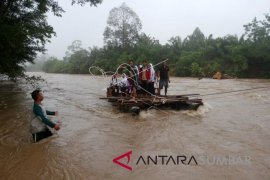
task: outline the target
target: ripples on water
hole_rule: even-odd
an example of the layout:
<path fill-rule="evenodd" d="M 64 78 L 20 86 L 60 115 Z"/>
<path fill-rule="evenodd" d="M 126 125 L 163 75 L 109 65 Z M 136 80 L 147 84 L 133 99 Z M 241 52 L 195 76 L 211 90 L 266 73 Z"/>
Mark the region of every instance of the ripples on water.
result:
<path fill-rule="evenodd" d="M 47 80 L 47 84 L 41 84 L 45 97 L 44 103 L 48 110 L 56 110 L 60 111 L 60 116 L 52 120 L 61 122 L 61 130 L 52 137 L 36 144 L 31 144 L 31 135 L 28 131 L 31 118 L 32 101 L 30 95 L 31 89 L 23 86 L 5 82 L 0 85 L 0 155 L 1 159 L 0 168 L 1 179 L 180 179 L 259 179 L 269 179 L 270 158 L 269 160 L 270 146 L 269 141 L 270 137 L 269 128 L 270 93 L 268 89 L 259 89 L 255 91 L 239 92 L 224 95 L 202 96 L 205 104 L 196 111 L 180 111 L 152 109 L 147 111 L 142 111 L 139 116 L 133 116 L 120 112 L 107 101 L 99 100 L 100 96 L 105 96 L 109 78 L 105 79 L 101 77 L 92 78 L 87 75 L 72 75 L 50 74 L 41 73 L 42 77 Z M 235 166 L 209 166 L 205 165 L 191 166 L 180 165 L 176 166 L 171 165 L 165 166 L 158 165 L 146 166 L 137 166 L 132 162 L 134 169 L 131 173 L 112 163 L 112 159 L 129 150 L 133 150 L 133 157 L 140 155 L 157 155 L 161 154 L 172 155 L 192 155 L 197 156 L 206 154 L 210 156 L 221 155 L 247 155 L 252 157 L 252 166 L 243 165 Z M 172 78 L 168 94 L 191 94 L 195 93 L 206 94 L 238 90 L 264 86 L 270 86 L 270 80 L 219 80 L 205 79 L 199 80 L 191 78 Z"/>

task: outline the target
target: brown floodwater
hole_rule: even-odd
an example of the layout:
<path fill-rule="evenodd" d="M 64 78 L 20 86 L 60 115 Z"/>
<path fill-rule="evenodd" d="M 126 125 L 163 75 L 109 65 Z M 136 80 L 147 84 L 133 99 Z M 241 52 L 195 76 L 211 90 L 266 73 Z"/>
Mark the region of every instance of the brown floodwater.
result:
<path fill-rule="evenodd" d="M 120 112 L 108 102 L 98 98 L 105 95 L 109 78 L 95 77 L 88 75 L 73 75 L 34 73 L 43 77 L 48 83 L 41 83 L 40 87 L 44 92 L 45 98 L 43 103 L 48 110 L 59 110 L 59 116 L 53 120 L 61 121 L 61 129 L 54 136 L 35 144 L 31 143 L 31 135 L 29 131 L 32 103 L 30 93 L 32 89 L 24 85 L 20 85 L 7 82 L 0 82 L 0 179 L 58 179 L 154 179 L 266 179 L 270 179 L 270 93 L 269 88 L 258 88 L 262 87 L 270 87 L 270 80 L 246 79 L 238 79 L 220 80 L 188 78 L 172 78 L 168 94 L 188 94 L 199 93 L 205 104 L 196 111 L 185 110 L 181 111 L 152 109 L 147 111 L 143 111 L 137 116 Z M 194 157 L 192 163 L 176 164 L 172 161 L 166 164 L 159 158 L 157 164 L 152 163 L 146 164 L 137 161 L 140 156 L 145 158 L 149 156 L 154 157 L 160 155 Z M 113 158 L 132 150 L 131 160 L 128 165 L 134 169 L 130 171 L 112 162 Z M 230 158 L 240 159 L 239 161 L 221 162 L 217 158 Z M 205 94 L 228 92 L 226 91 L 236 91 L 232 93 L 210 95 Z M 237 90 L 255 88 L 248 91 L 237 91 Z M 121 159 L 122 163 L 126 164 L 127 159 Z"/>

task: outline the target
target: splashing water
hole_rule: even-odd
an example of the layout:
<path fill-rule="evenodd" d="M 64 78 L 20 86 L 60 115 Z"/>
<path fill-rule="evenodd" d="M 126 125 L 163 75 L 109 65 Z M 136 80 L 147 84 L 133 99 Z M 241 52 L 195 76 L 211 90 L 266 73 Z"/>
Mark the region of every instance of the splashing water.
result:
<path fill-rule="evenodd" d="M 192 110 L 186 110 L 182 111 L 182 115 L 183 114 L 193 117 L 204 116 L 212 109 L 214 108 L 209 104 L 207 102 L 203 102 L 203 106 L 199 106 L 199 107 L 196 111 Z"/>

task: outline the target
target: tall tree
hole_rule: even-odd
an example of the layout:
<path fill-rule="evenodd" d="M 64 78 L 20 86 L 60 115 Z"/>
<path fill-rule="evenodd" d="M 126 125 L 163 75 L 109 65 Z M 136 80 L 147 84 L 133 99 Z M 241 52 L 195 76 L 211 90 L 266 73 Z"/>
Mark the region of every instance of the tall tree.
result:
<path fill-rule="evenodd" d="M 269 56 L 270 48 L 270 15 L 266 13 L 265 18 L 265 20 L 258 21 L 256 18 L 250 23 L 244 26 L 246 32 L 244 38 L 246 38 L 245 45 L 243 49 L 243 53 L 248 60 L 249 67 L 249 75 L 251 76 L 255 76 L 259 77 L 263 76 L 266 77 L 270 77 L 270 54 Z"/>
<path fill-rule="evenodd" d="M 119 46 L 125 49 L 130 46 L 131 46 L 137 42 L 139 35 L 139 33 L 142 27 L 141 21 L 136 13 L 124 3 L 119 7 L 113 8 L 110 12 L 107 21 L 107 28 L 106 26 L 103 36 L 104 34 L 104 41 L 106 45 L 111 46 Z"/>
<path fill-rule="evenodd" d="M 158 40 L 144 33 L 143 33 L 139 36 L 139 40 L 135 47 L 132 51 L 134 53 L 132 58 L 142 61 L 137 63 L 142 63 L 143 60 L 146 60 L 151 62 L 154 63 L 159 60 L 161 53 L 160 55 L 161 46 Z"/>
<path fill-rule="evenodd" d="M 245 31 L 245 36 L 247 39 L 248 40 L 254 42 L 266 39 L 267 38 L 269 38 L 270 34 L 270 15 L 268 14 L 266 14 L 265 17 L 266 19 L 262 21 L 258 21 L 255 17 L 252 22 L 245 25 L 244 26 L 246 33 Z"/>
<path fill-rule="evenodd" d="M 204 35 L 198 27 L 193 31 L 193 33 L 191 35 L 186 38 L 185 39 L 183 43 L 184 49 L 189 51 L 189 50 L 191 51 L 198 50 L 205 47 L 206 39 Z"/>
<path fill-rule="evenodd" d="M 0 3 L 0 68 L 0 74 L 5 74 L 11 78 L 15 78 L 19 76 L 24 76 L 24 71 L 23 64 L 27 62 L 33 62 L 38 52 L 45 52 L 45 45 L 55 33 L 52 26 L 47 23 L 47 18 L 46 13 L 49 11 L 53 12 L 55 16 L 60 16 L 64 11 L 58 4 L 58 2 L 54 0 L 1 0 Z M 101 2 L 101 0 L 72 0 L 71 3 L 75 4 L 80 4 L 82 5 L 90 1 L 90 5 L 95 5 Z"/>
<path fill-rule="evenodd" d="M 82 50 L 82 41 L 78 40 L 75 40 L 75 42 L 74 40 L 70 46 L 69 45 L 66 52 L 65 53 L 66 57 L 70 57 L 71 55 L 77 51 Z"/>
<path fill-rule="evenodd" d="M 182 51 L 182 41 L 180 37 L 178 36 L 174 36 L 176 37 L 172 37 L 168 40 L 168 44 L 167 44 L 170 48 L 170 59 L 176 60 L 176 58 L 177 60 L 179 56 L 180 58 Z"/>

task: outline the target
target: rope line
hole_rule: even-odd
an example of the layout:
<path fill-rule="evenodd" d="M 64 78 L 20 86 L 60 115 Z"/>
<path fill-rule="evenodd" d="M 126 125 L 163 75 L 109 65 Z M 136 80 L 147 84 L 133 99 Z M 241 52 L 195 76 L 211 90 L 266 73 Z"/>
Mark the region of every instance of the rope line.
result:
<path fill-rule="evenodd" d="M 245 89 L 237 90 L 230 91 L 220 92 L 205 94 L 199 96 L 209 96 L 223 94 L 227 94 L 237 92 L 242 92 L 254 90 L 261 89 L 270 88 L 270 86 L 266 86 L 262 87 L 258 87 Z"/>
<path fill-rule="evenodd" d="M 133 75 L 127 78 L 130 78 L 134 83 L 134 84 L 145 92 L 148 93 L 156 98 L 157 97 L 159 98 L 161 96 L 158 96 L 157 95 L 150 92 L 139 85 L 138 82 L 131 78 L 133 78 L 133 77 L 138 75 L 144 71 L 148 70 L 152 67 L 148 68 L 147 69 L 137 73 L 131 73 L 135 75 Z M 101 68 L 96 66 L 93 66 L 89 67 L 89 70 L 90 74 L 94 76 L 94 75 L 91 71 L 91 69 L 95 68 L 100 72 L 101 72 L 103 77 L 108 77 L 105 75 L 109 72 L 113 72 L 111 71 L 106 72 Z M 131 70 L 132 68 L 129 64 L 125 63 L 123 63 L 119 65 L 116 70 L 111 77 L 117 74 L 119 74 L 118 72 L 120 68 L 123 68 L 123 65 L 129 66 Z M 153 67 L 157 66 L 162 63 L 167 61 L 170 59 L 166 59 L 154 65 L 153 66 Z M 127 68 L 125 66 L 124 69 L 125 69 L 130 73 L 132 72 Z M 122 82 L 117 82 L 116 85 L 118 85 Z"/>
<path fill-rule="evenodd" d="M 134 72 L 132 69 L 133 69 L 130 65 L 126 63 L 121 63 L 117 68 L 115 72 L 110 71 L 106 72 L 101 68 L 96 66 L 91 66 L 89 69 L 90 74 L 93 75 L 94 75 L 91 71 L 91 69 L 95 68 L 99 71 L 100 71 L 103 77 L 107 77 L 106 73 L 112 73 L 114 74 L 110 77 L 120 74 L 118 72 L 120 68 L 127 70 L 130 74 L 132 72 L 126 67 L 128 67 Z M 270 88 L 270 86 L 262 86 L 264 87 L 259 87 L 243 89 L 230 91 L 221 92 L 211 93 L 199 95 L 189 95 L 195 97 L 193 96 L 199 97 L 197 96 L 203 97 L 216 95 L 231 94 L 229 93 L 243 92 L 255 90 L 262 89 Z M 151 101 L 155 102 L 156 98 L 162 98 L 162 101 L 166 103 L 167 99 L 166 97 L 162 97 L 155 94 L 153 94 L 139 85 L 137 81 L 133 79 L 133 77 L 138 75 L 144 71 L 145 71 L 144 69 L 143 71 L 136 73 L 129 77 L 128 78 L 134 82 L 135 86 L 140 87 L 138 88 L 149 94 L 153 96 L 155 98 Z M 153 67 L 157 66 L 162 63 L 168 61 L 168 59 L 166 59 L 154 65 L 153 66 Z M 144 103 L 151 107 L 148 108 L 148 109 L 155 108 L 159 110 L 161 110 L 155 106 L 151 106 L 150 104 L 143 102 Z M 157 78 L 155 82 L 154 82 L 156 85 L 157 86 L 158 79 Z M 122 82 L 120 81 L 121 82 L 116 82 L 115 86 L 116 85 L 118 85 Z M 128 95 L 129 97 L 133 97 L 134 96 Z M 147 68 L 146 71 L 147 70 L 151 68 Z M 124 67 L 122 66 L 125 65 Z"/>

